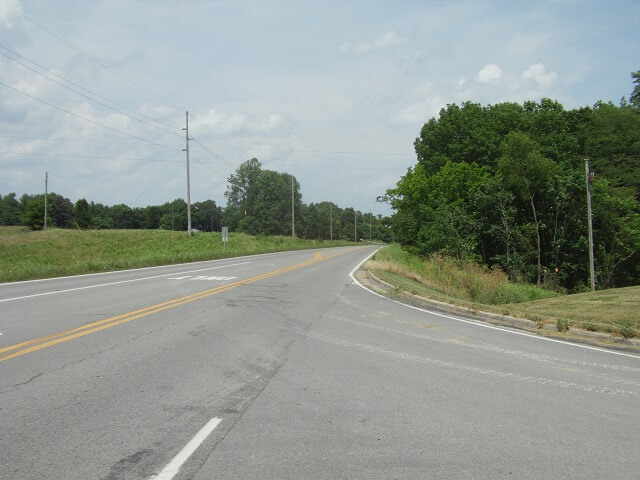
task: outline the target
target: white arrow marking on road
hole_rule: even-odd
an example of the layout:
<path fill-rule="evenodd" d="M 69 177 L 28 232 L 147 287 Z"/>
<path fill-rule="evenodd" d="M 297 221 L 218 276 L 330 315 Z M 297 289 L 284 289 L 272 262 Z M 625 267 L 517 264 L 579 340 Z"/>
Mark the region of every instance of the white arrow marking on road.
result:
<path fill-rule="evenodd" d="M 167 278 L 170 280 L 181 280 L 192 277 L 188 275 L 186 276 L 177 277 L 173 277 Z"/>

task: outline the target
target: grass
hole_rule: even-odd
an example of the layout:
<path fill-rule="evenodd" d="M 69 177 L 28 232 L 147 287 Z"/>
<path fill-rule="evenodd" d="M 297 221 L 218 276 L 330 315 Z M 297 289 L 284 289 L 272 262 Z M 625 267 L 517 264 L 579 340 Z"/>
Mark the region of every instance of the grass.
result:
<path fill-rule="evenodd" d="M 569 295 L 563 295 L 526 284 L 511 283 L 502 271 L 495 269 L 491 270 L 469 261 L 461 267 L 453 260 L 436 256 L 426 260 L 411 254 L 396 245 L 391 245 L 379 251 L 367 265 L 377 276 L 394 286 L 397 291 L 403 291 L 440 301 L 479 310 L 526 318 L 537 322 L 556 325 L 558 331 L 566 331 L 572 328 L 608 333 L 629 338 L 640 336 L 640 286 Z"/>
<path fill-rule="evenodd" d="M 189 238 L 185 232 L 157 230 L 79 230 L 49 229 L 45 231 L 31 231 L 23 227 L 0 227 L 0 282 L 8 282 L 152 266 L 215 259 L 270 252 L 351 245 L 353 242 L 294 239 L 290 237 L 257 237 L 231 232 L 225 250 L 219 233 L 198 233 Z"/>

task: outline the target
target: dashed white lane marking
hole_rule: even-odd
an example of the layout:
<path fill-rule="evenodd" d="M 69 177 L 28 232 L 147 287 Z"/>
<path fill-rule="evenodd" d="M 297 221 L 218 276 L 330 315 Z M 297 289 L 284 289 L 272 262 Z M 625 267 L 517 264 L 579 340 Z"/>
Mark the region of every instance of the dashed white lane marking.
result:
<path fill-rule="evenodd" d="M 0 303 L 4 302 L 24 299 L 56 294 L 64 293 L 82 290 L 102 287 L 134 282 L 153 279 L 203 271 L 223 268 L 247 264 L 252 262 L 239 262 L 241 263 L 229 264 L 220 266 L 204 268 L 185 272 L 165 274 L 120 281 L 74 288 L 70 289 L 58 290 L 23 296 L 4 299 L 0 300 Z"/>
<path fill-rule="evenodd" d="M 159 474 L 151 477 L 150 480 L 172 480 L 178 472 L 181 467 L 202 443 L 213 431 L 221 421 L 221 418 L 214 417 L 200 430 L 170 462 Z"/>

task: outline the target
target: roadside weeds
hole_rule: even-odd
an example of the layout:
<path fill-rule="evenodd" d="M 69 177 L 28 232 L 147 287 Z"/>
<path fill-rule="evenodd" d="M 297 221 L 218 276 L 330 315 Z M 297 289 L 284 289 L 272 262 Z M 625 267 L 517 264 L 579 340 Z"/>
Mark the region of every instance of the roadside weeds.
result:
<path fill-rule="evenodd" d="M 605 333 L 587 331 L 563 324 L 557 327 L 553 324 L 489 312 L 467 307 L 443 302 L 416 295 L 402 290 L 379 278 L 370 270 L 363 267 L 355 273 L 358 280 L 376 293 L 397 301 L 440 313 L 452 315 L 457 315 L 495 325 L 513 328 L 548 337 L 636 353 L 640 352 L 640 339 L 632 338 L 626 338 Z"/>

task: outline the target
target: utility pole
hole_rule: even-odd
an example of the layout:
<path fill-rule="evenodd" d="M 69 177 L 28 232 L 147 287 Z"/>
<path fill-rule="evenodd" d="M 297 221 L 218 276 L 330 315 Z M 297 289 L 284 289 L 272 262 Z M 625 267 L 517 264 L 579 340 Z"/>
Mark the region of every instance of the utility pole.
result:
<path fill-rule="evenodd" d="M 333 205 L 334 204 L 330 203 L 330 239 L 332 242 L 333 238 L 333 224 L 332 209 Z"/>
<path fill-rule="evenodd" d="M 354 208 L 354 242 L 357 242 L 357 212 Z"/>
<path fill-rule="evenodd" d="M 294 196 L 294 178 L 292 174 L 291 177 L 291 199 L 292 219 L 292 238 L 295 238 L 295 217 Z"/>
<path fill-rule="evenodd" d="M 593 175 L 590 171 L 589 164 L 589 159 L 585 159 L 586 178 L 587 196 L 588 229 L 589 247 L 590 278 L 591 290 L 595 292 L 595 280 L 594 259 L 593 236 L 592 215 L 591 192 L 591 183 L 593 179 Z"/>
<path fill-rule="evenodd" d="M 372 214 L 370 211 L 370 215 L 369 236 L 369 241 L 371 244 L 372 236 Z"/>
<path fill-rule="evenodd" d="M 44 230 L 48 229 L 47 228 L 47 211 L 48 191 L 48 172 L 45 172 L 45 187 L 44 208 Z"/>
<path fill-rule="evenodd" d="M 190 179 L 189 156 L 189 142 L 191 139 L 189 138 L 188 119 L 188 110 L 186 113 L 186 128 L 182 129 L 186 132 L 186 148 L 182 151 L 186 151 L 186 161 L 187 183 L 187 210 L 188 232 L 189 237 L 192 235 L 191 222 L 191 214 L 190 191 Z"/>

